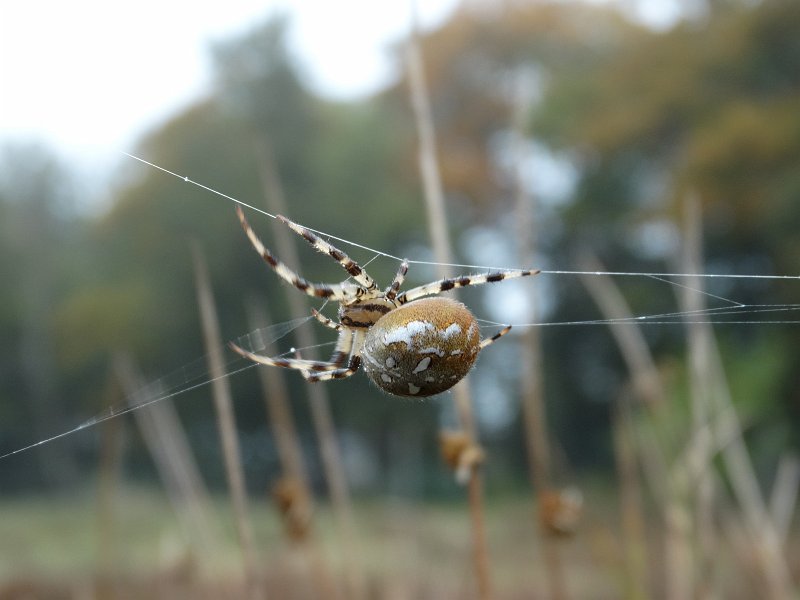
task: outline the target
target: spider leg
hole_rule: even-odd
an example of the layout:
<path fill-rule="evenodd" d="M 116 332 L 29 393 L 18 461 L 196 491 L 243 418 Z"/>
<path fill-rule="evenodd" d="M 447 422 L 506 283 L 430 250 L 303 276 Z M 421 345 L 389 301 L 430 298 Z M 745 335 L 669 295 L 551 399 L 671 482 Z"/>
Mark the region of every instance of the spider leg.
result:
<path fill-rule="evenodd" d="M 500 331 L 490 338 L 483 339 L 480 343 L 480 350 L 482 350 L 493 343 L 500 338 L 506 334 L 511 330 L 511 326 L 509 325 L 500 330 Z"/>
<path fill-rule="evenodd" d="M 341 325 L 337 323 L 331 319 L 323 315 L 316 309 L 312 308 L 311 311 L 312 315 L 322 324 L 327 327 L 338 331 L 341 330 Z"/>
<path fill-rule="evenodd" d="M 360 366 L 361 362 L 361 358 L 357 355 L 353 355 L 348 363 L 347 367 L 324 372 L 306 373 L 302 373 L 308 381 L 312 382 L 327 381 L 335 379 L 340 379 L 349 377 L 355 374 Z"/>
<path fill-rule="evenodd" d="M 318 251 L 322 253 L 330 256 L 340 264 L 353 278 L 360 287 L 364 288 L 367 294 L 375 294 L 377 291 L 377 285 L 370 275 L 345 253 L 321 238 L 308 229 L 286 218 L 281 215 L 277 215 L 277 219 L 284 223 L 293 231 L 302 237 Z"/>
<path fill-rule="evenodd" d="M 384 294 L 387 300 L 394 300 L 403 282 L 408 271 L 409 265 L 408 261 L 404 259 L 401 264 L 391 284 L 386 290 Z"/>
<path fill-rule="evenodd" d="M 347 359 L 352 353 L 354 345 L 354 333 L 351 329 L 339 328 L 340 333 L 337 339 L 336 346 L 328 362 L 333 368 L 325 372 L 341 371 Z M 313 381 L 317 380 L 316 375 L 320 372 L 304 369 L 300 371 L 305 380 Z M 297 351 L 295 354 L 298 360 L 301 358 Z"/>
<path fill-rule="evenodd" d="M 353 375 L 359 368 L 361 361 L 359 353 L 365 333 L 342 328 L 333 355 L 329 361 L 319 361 L 296 358 L 271 358 L 255 354 L 244 349 L 231 342 L 229 346 L 238 354 L 254 362 L 265 365 L 299 370 L 304 378 L 313 382 L 344 378 Z M 347 367 L 343 365 L 347 359 Z"/>
<path fill-rule="evenodd" d="M 397 301 L 400 305 L 425 296 L 436 294 L 456 288 L 499 282 L 506 279 L 529 276 L 538 274 L 540 270 L 508 270 L 468 276 L 460 276 L 452 278 L 447 278 L 417 287 L 407 291 L 397 296 Z"/>
<path fill-rule="evenodd" d="M 355 295 L 353 288 L 344 286 L 340 284 L 321 284 L 308 282 L 276 257 L 266 248 L 248 223 L 240 206 L 237 205 L 236 209 L 239 220 L 252 245 L 277 275 L 301 291 L 312 297 L 318 297 L 340 301 L 352 300 Z"/>
<path fill-rule="evenodd" d="M 338 369 L 340 365 L 330 362 L 300 359 L 272 358 L 256 354 L 248 351 L 238 346 L 232 342 L 229 342 L 229 347 L 238 354 L 254 362 L 265 365 L 286 368 L 310 371 L 330 371 Z"/>
<path fill-rule="evenodd" d="M 356 373 L 361 363 L 360 350 L 363 344 L 366 333 L 360 330 L 355 330 L 349 337 L 351 345 L 349 350 L 350 354 L 347 366 L 329 371 L 309 373 L 310 372 L 303 372 L 303 376 L 310 382 L 325 381 L 350 377 Z"/>

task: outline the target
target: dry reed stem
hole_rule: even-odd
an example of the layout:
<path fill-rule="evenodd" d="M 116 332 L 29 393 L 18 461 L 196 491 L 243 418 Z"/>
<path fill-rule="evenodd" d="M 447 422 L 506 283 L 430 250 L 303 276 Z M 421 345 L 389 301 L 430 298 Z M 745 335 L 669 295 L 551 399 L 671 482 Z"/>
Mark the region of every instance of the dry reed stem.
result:
<path fill-rule="evenodd" d="M 665 569 L 664 573 L 665 597 L 669 600 L 682 600 L 692 597 L 693 581 L 691 530 L 692 516 L 687 501 L 688 491 L 684 485 L 675 485 L 679 479 L 670 471 L 656 437 L 640 435 L 638 440 L 645 470 L 654 486 L 655 496 L 660 501 L 665 527 Z M 662 406 L 665 395 L 660 376 L 646 342 L 639 327 L 625 322 L 631 319 L 633 315 L 624 298 L 609 276 L 597 275 L 581 279 L 607 321 L 630 373 L 633 391 L 645 407 L 653 414 Z M 605 269 L 595 257 L 585 253 L 580 262 L 580 269 L 599 273 Z"/>
<path fill-rule="evenodd" d="M 221 335 L 207 267 L 199 246 L 193 245 L 193 256 L 196 281 L 197 295 L 212 387 L 212 394 L 216 411 L 218 428 L 221 440 L 224 463 L 233 510 L 237 534 L 243 557 L 244 572 L 249 598 L 258 599 L 263 597 L 258 571 L 258 562 L 252 528 L 236 429 L 235 419 L 229 382 L 225 375 Z"/>
<path fill-rule="evenodd" d="M 340 557 L 344 566 L 350 600 L 361 600 L 366 597 L 367 591 L 360 550 L 360 545 L 355 524 L 352 502 L 330 408 L 330 402 L 325 385 L 305 382 L 314 429 L 320 444 L 320 450 L 324 472 L 331 499 L 333 511 L 343 549 Z M 266 138 L 260 138 L 254 145 L 259 164 L 261 181 L 267 206 L 274 214 L 286 213 L 286 202 L 271 146 Z M 277 254 L 285 261 L 294 266 L 300 263 L 294 240 L 290 230 L 276 221 L 273 228 Z M 292 319 L 308 316 L 308 302 L 306 298 L 298 298 L 297 292 L 288 286 L 284 286 Z M 296 331 L 299 347 L 312 348 L 317 345 L 316 337 L 311 328 L 301 327 Z M 304 358 L 316 359 L 313 350 L 305 351 Z"/>
<path fill-rule="evenodd" d="M 717 597 L 719 592 L 711 587 L 716 581 L 714 556 L 717 543 L 713 516 L 714 489 L 711 468 L 712 456 L 709 452 L 714 443 L 694 443 L 689 446 L 694 450 L 686 457 L 687 465 L 694 465 L 697 471 L 691 488 L 694 494 L 694 523 L 697 533 L 697 557 L 698 572 L 704 574 L 698 581 L 697 600 Z M 702 440 L 711 415 L 710 403 L 711 385 L 708 376 L 709 372 L 710 338 L 708 329 L 690 322 L 687 335 L 690 398 L 693 438 Z M 697 199 L 690 198 L 686 206 L 684 221 L 684 242 L 682 246 L 682 268 L 684 273 L 700 273 L 702 268 L 702 226 Z M 687 280 L 680 290 L 683 310 L 691 314 L 698 314 L 705 306 L 700 290 L 703 284 L 697 276 Z"/>
<path fill-rule="evenodd" d="M 307 471 L 290 406 L 284 373 L 277 369 L 258 368 L 258 370 L 269 417 L 269 421 L 276 444 L 284 477 L 296 487 L 295 502 L 304 504 L 298 510 L 308 513 L 308 522 L 305 527 L 304 535 L 296 535 L 292 541 L 298 545 L 308 566 L 317 597 L 333 600 L 341 597 L 325 561 L 316 538 L 311 530 L 311 515 L 313 511 L 313 500 Z M 251 328 L 264 327 L 271 323 L 264 302 L 258 303 L 252 298 L 247 307 Z M 278 354 L 274 343 L 270 342 L 265 345 L 264 353 L 270 357 Z"/>
<path fill-rule="evenodd" d="M 435 133 L 424 71 L 422 54 L 420 49 L 417 22 L 414 14 L 407 49 L 407 70 L 411 95 L 411 102 L 419 139 L 419 164 L 423 187 L 429 232 L 440 277 L 444 278 L 450 275 L 447 265 L 453 262 L 444 204 L 444 195 L 436 155 Z M 480 469 L 472 469 L 468 484 L 468 496 L 472 526 L 473 561 L 477 582 L 480 600 L 489 600 L 493 597 L 490 573 L 490 564 L 483 503 L 483 488 Z M 473 438 L 477 439 L 477 430 L 472 411 L 468 377 L 464 379 L 452 389 L 461 428 Z"/>
<path fill-rule="evenodd" d="M 770 513 L 782 546 L 786 545 L 791 528 L 791 524 L 797 502 L 798 490 L 800 486 L 800 459 L 795 453 L 787 453 L 781 457 L 777 470 L 770 500 Z"/>
<path fill-rule="evenodd" d="M 267 369 L 259 368 L 258 372 L 269 419 L 283 473 L 302 483 L 305 488 L 309 489 L 309 480 L 302 451 L 290 406 L 289 395 L 286 384 L 285 373 L 279 369 Z M 264 302 L 250 298 L 247 303 L 246 310 L 251 329 L 267 327 L 272 323 Z M 265 343 L 264 352 L 268 357 L 278 355 L 277 346 L 272 342 Z"/>
<path fill-rule="evenodd" d="M 540 503 L 546 492 L 552 488 L 549 435 L 543 389 L 542 346 L 540 328 L 530 327 L 523 332 L 519 348 L 521 369 L 522 397 L 521 404 L 531 482 Z M 514 182 L 518 231 L 519 256 L 523 265 L 534 265 L 536 261 L 535 211 L 536 200 L 525 181 L 524 163 L 528 116 L 531 108 L 531 91 L 526 84 L 524 74 L 520 74 L 516 82 L 516 96 L 513 101 L 514 161 Z M 569 597 L 558 543 L 540 520 L 539 535 L 546 565 L 546 576 L 550 598 L 554 600 L 565 600 Z M 537 320 L 537 310 L 536 297 L 529 298 L 530 310 L 528 321 L 533 322 Z"/>
<path fill-rule="evenodd" d="M 120 484 L 120 475 L 124 450 L 125 432 L 123 419 L 111 419 L 101 424 L 101 441 L 100 462 L 98 468 L 97 507 L 97 571 L 101 574 L 96 583 L 96 594 L 102 597 L 113 597 L 112 583 L 105 581 L 105 575 L 115 567 L 119 559 L 116 541 L 116 526 L 115 506 Z M 108 396 L 107 406 L 115 406 L 121 395 L 117 379 L 112 372 L 109 377 L 104 396 Z"/>
<path fill-rule="evenodd" d="M 612 427 L 616 464 L 620 485 L 620 506 L 626 577 L 626 597 L 632 600 L 644 600 L 649 597 L 648 590 L 648 557 L 644 514 L 642 500 L 642 487 L 638 469 L 634 427 L 629 395 L 624 391 L 612 409 L 613 416 Z"/>
<path fill-rule="evenodd" d="M 639 328 L 625 324 L 619 325 L 618 321 L 632 318 L 633 314 L 623 296 L 608 276 L 598 276 L 582 277 L 581 280 L 607 320 L 611 321 L 610 328 L 629 370 L 636 395 L 653 408 L 658 408 L 663 403 L 664 393 L 660 375 L 646 341 Z M 589 254 L 584 254 L 580 259 L 581 269 L 600 272 L 602 266 L 598 260 Z"/>
<path fill-rule="evenodd" d="M 202 560 L 203 564 L 210 565 L 215 553 L 220 547 L 221 534 L 216 523 L 211 516 L 212 512 L 210 496 L 201 476 L 186 435 L 171 399 L 166 399 L 134 412 L 134 417 L 143 439 L 152 457 L 173 509 L 180 524 L 184 537 L 190 545 L 194 557 Z M 114 359 L 114 369 L 129 402 L 143 403 L 155 396 L 144 397 L 144 380 L 130 355 L 118 354 Z"/>
<path fill-rule="evenodd" d="M 701 408 L 701 417 L 712 424 L 712 434 L 718 440 L 725 439 L 726 443 L 721 444 L 721 456 L 730 480 L 732 489 L 741 509 L 745 524 L 761 561 L 761 566 L 770 598 L 783 599 L 793 597 L 790 571 L 782 552 L 780 537 L 772 520 L 758 482 L 742 433 L 742 429 L 732 399 L 719 352 L 709 325 L 697 322 L 688 323 L 691 345 L 697 348 L 692 354 L 695 358 L 699 392 L 706 398 L 707 406 Z M 686 238 L 684 246 L 691 249 L 684 254 L 683 272 L 701 272 L 700 251 L 702 225 L 699 207 L 693 199 L 688 199 L 686 213 Z M 690 278 L 686 285 L 694 290 L 693 294 L 683 293 L 683 311 L 706 309 L 701 278 Z"/>

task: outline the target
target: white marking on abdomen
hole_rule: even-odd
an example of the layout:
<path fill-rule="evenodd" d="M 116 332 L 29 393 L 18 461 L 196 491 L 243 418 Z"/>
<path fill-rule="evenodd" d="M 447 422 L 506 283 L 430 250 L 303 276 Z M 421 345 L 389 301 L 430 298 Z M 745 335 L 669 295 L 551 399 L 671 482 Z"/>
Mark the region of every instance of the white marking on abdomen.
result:
<path fill-rule="evenodd" d="M 420 361 L 412 372 L 415 374 L 425 370 L 428 368 L 431 362 L 431 357 L 425 357 Z"/>

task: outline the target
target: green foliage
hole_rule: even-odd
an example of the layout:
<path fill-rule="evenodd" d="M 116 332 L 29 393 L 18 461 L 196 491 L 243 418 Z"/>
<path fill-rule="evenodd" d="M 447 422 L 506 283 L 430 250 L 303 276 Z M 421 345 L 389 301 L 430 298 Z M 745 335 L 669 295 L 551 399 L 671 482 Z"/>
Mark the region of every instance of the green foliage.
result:
<path fill-rule="evenodd" d="M 687 193 L 697 193 L 706 207 L 712 246 L 727 254 L 731 246 L 744 240 L 757 243 L 777 261 L 780 254 L 772 244 L 771 229 L 787 219 L 794 223 L 798 213 L 787 198 L 797 196 L 796 160 L 800 152 L 800 117 L 795 109 L 800 88 L 797 72 L 800 55 L 796 23 L 800 22 L 800 5 L 786 0 L 767 0 L 753 5 L 745 3 L 719 10 L 700 22 L 686 22 L 667 32 L 642 31 L 622 39 L 617 49 L 580 79 L 570 71 L 554 73 L 554 80 L 542 108 L 537 112 L 535 128 L 554 142 L 579 148 L 588 166 L 587 178 L 600 173 L 627 173 L 626 180 L 634 183 L 654 168 L 668 176 L 669 186 L 665 192 L 666 210 L 676 216 Z M 618 189 L 605 190 L 589 186 L 597 204 L 606 204 Z M 632 193 L 623 201 L 632 210 L 641 200 L 641 194 Z"/>

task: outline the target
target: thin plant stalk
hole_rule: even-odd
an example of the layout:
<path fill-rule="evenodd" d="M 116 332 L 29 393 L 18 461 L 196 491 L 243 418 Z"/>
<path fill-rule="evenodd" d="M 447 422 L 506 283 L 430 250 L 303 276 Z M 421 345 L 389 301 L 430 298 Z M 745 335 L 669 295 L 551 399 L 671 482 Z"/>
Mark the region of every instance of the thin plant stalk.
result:
<path fill-rule="evenodd" d="M 612 429 L 616 463 L 620 486 L 620 506 L 625 565 L 626 569 L 626 597 L 632 600 L 644 600 L 649 597 L 647 584 L 648 576 L 647 546 L 641 482 L 636 454 L 635 432 L 629 391 L 624 391 L 611 410 L 613 414 Z"/>
<path fill-rule="evenodd" d="M 407 48 L 407 67 L 411 93 L 411 103 L 416 123 L 419 140 L 419 165 L 423 186 L 428 225 L 440 278 L 444 278 L 450 275 L 448 264 L 453 262 L 444 204 L 444 193 L 435 152 L 435 134 L 427 87 L 425 80 L 422 53 L 419 45 L 417 24 L 414 18 Z M 479 468 L 472 468 L 467 484 L 472 528 L 473 561 L 480 600 L 488 600 L 493 597 L 492 590 L 489 553 L 485 521 L 482 477 Z M 474 441 L 477 437 L 477 429 L 472 412 L 470 390 L 468 378 L 464 378 L 453 390 L 456 407 L 461 427 Z"/>
<path fill-rule="evenodd" d="M 791 575 L 783 553 L 780 537 L 774 525 L 755 473 L 750 456 L 742 435 L 742 429 L 733 402 L 716 343 L 709 325 L 693 321 L 688 324 L 691 340 L 702 348 L 696 354 L 702 354 L 702 384 L 707 392 L 709 405 L 706 411 L 709 415 L 714 414 L 713 422 L 714 428 L 713 436 L 726 439 L 727 443 L 720 446 L 721 457 L 730 481 L 732 490 L 738 502 L 748 532 L 757 550 L 755 554 L 759 558 L 769 597 L 780 600 L 793 597 Z M 687 244 L 699 250 L 684 256 L 686 272 L 700 272 L 699 249 L 702 226 L 699 207 L 690 198 L 687 210 Z M 696 291 L 690 296 L 686 296 L 684 310 L 705 309 L 702 281 L 698 278 L 689 280 L 687 285 Z"/>
<path fill-rule="evenodd" d="M 211 389 L 217 416 L 217 422 L 222 445 L 224 463 L 233 510 L 237 534 L 243 557 L 244 574 L 249 597 L 255 600 L 263 597 L 258 570 L 258 564 L 241 459 L 230 387 L 225 371 L 222 349 L 222 341 L 207 266 L 199 246 L 195 245 L 193 251 L 197 293 L 204 339 L 207 352 L 209 373 L 211 377 Z"/>
<path fill-rule="evenodd" d="M 551 453 L 543 388 L 542 347 L 540 328 L 530 327 L 523 332 L 519 347 L 519 364 L 523 365 L 521 377 L 522 389 L 522 412 L 531 481 L 536 494 L 541 498 L 552 487 L 551 474 Z M 537 201 L 525 179 L 525 145 L 528 133 L 527 125 L 531 104 L 530 90 L 524 73 L 520 73 L 517 79 L 513 113 L 514 147 L 514 182 L 519 251 L 522 264 L 533 265 L 536 261 L 535 209 Z M 561 555 L 557 542 L 540 522 L 539 536 L 543 551 L 550 598 L 554 600 L 566 600 L 568 594 Z M 537 307 L 535 295 L 529 299 L 530 312 L 527 320 L 534 323 L 537 319 Z"/>
<path fill-rule="evenodd" d="M 645 466 L 660 500 L 665 529 L 664 574 L 665 596 L 668 600 L 681 600 L 692 597 L 693 583 L 691 528 L 691 512 L 688 503 L 686 485 L 676 484 L 682 480 L 674 476 L 664 458 L 655 436 L 639 436 L 640 449 L 646 461 Z M 581 278 L 587 290 L 610 324 L 611 332 L 617 343 L 630 373 L 632 390 L 643 406 L 653 415 L 662 407 L 665 396 L 662 381 L 641 330 L 635 325 L 628 323 L 633 314 L 623 296 L 608 276 L 595 275 Z M 580 269 L 597 273 L 604 270 L 598 260 L 589 254 L 583 254 Z M 654 469 L 660 474 L 657 478 Z"/>
<path fill-rule="evenodd" d="M 719 597 L 718 591 L 713 588 L 717 580 L 714 561 L 716 541 L 713 516 L 714 488 L 711 469 L 711 458 L 707 450 L 712 444 L 691 444 L 694 451 L 686 460 L 691 464 L 697 465 L 700 469 L 693 487 L 694 499 L 694 526 L 697 533 L 697 547 L 696 560 L 699 572 L 704 575 L 698 579 L 697 599 L 702 600 Z M 709 396 L 712 392 L 709 377 L 710 369 L 709 365 L 711 340 L 709 329 L 689 322 L 687 336 L 691 418 L 694 436 L 698 436 L 710 420 L 711 412 Z M 700 273 L 702 266 L 702 224 L 697 200 L 691 197 L 687 203 L 684 222 L 685 230 L 682 261 L 685 273 Z M 690 314 L 698 314 L 705 307 L 701 290 L 702 284 L 698 276 L 687 280 L 685 286 L 680 288 L 683 310 Z"/>
<path fill-rule="evenodd" d="M 782 546 L 785 546 L 788 540 L 800 486 L 800 459 L 795 453 L 787 453 L 780 458 L 770 499 L 770 513 Z"/>
<path fill-rule="evenodd" d="M 117 495 L 119 492 L 125 432 L 123 419 L 112 419 L 101 424 L 101 448 L 98 472 L 97 507 L 97 553 L 98 571 L 101 577 L 97 583 L 96 593 L 101 597 L 114 597 L 113 586 L 104 580 L 118 563 L 119 558 L 116 540 L 116 518 L 115 511 Z M 105 393 L 111 399 L 106 405 L 115 405 L 121 394 L 115 378 L 110 376 Z"/>
<path fill-rule="evenodd" d="M 284 372 L 278 369 L 258 369 L 259 375 L 270 423 L 283 473 L 302 484 L 305 489 L 310 489 L 308 474 L 290 405 Z M 271 321 L 263 301 L 257 301 L 251 297 L 247 303 L 246 311 L 251 328 L 262 328 L 270 325 Z M 270 357 L 278 354 L 277 347 L 272 341 L 265 345 L 264 353 Z"/>
<path fill-rule="evenodd" d="M 211 516 L 211 499 L 191 450 L 185 431 L 181 424 L 172 400 L 166 399 L 134 412 L 134 418 L 157 469 L 173 509 L 181 526 L 184 537 L 190 545 L 194 558 L 202 559 L 204 564 L 210 564 L 219 548 L 221 535 L 215 522 Z M 142 397 L 146 390 L 143 378 L 131 357 L 126 354 L 118 354 L 114 360 L 114 369 L 129 402 L 142 403 L 152 399 L 154 395 Z"/>
<path fill-rule="evenodd" d="M 610 322 L 610 330 L 618 346 L 632 378 L 632 384 L 637 397 L 651 408 L 656 410 L 663 405 L 665 395 L 660 375 L 646 341 L 639 328 L 620 323 L 633 318 L 633 314 L 619 289 L 615 286 L 609 276 L 596 275 L 580 278 L 602 313 Z M 602 267 L 597 259 L 587 253 L 581 257 L 581 269 L 599 271 Z"/>
<path fill-rule="evenodd" d="M 348 583 L 348 597 L 354 600 L 363 600 L 367 593 L 359 541 L 356 529 L 352 502 L 330 407 L 330 401 L 325 385 L 305 382 L 313 425 L 319 443 L 323 468 L 330 495 L 334 516 L 343 550 L 340 556 Z M 286 202 L 271 146 L 265 137 L 255 142 L 255 150 L 259 160 L 261 182 L 268 208 L 275 214 L 286 213 Z M 285 226 L 276 222 L 273 230 L 278 255 L 290 264 L 300 264 L 292 234 Z M 308 315 L 308 302 L 306 298 L 298 299 L 296 291 L 286 286 L 285 291 L 292 318 L 300 318 Z M 311 349 L 317 346 L 316 336 L 311 328 L 302 327 L 297 330 L 297 341 L 300 347 L 309 349 L 304 352 L 304 358 L 313 359 L 317 357 Z"/>
<path fill-rule="evenodd" d="M 259 368 L 259 375 L 266 404 L 273 436 L 276 442 L 282 473 L 298 486 L 297 502 L 305 503 L 301 510 L 310 516 L 313 512 L 313 504 L 311 488 L 302 450 L 289 403 L 289 397 L 284 374 L 278 369 Z M 324 560 L 310 522 L 307 530 L 300 539 L 290 540 L 299 548 L 308 567 L 315 592 L 315 597 L 335 600 L 341 597 Z M 263 302 L 258 303 L 252 298 L 247 307 L 251 328 L 270 326 L 269 315 Z M 272 356 L 278 353 L 274 343 L 268 342 L 263 350 L 266 354 Z"/>

